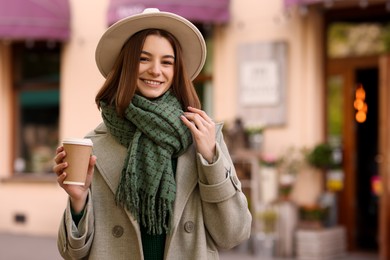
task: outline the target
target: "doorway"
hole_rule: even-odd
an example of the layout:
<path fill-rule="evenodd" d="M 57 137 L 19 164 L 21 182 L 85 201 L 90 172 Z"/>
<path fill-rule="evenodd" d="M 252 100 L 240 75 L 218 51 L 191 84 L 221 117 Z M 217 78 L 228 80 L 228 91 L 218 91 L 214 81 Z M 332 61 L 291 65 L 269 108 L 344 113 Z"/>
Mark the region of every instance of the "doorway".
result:
<path fill-rule="evenodd" d="M 344 189 L 338 193 L 338 222 L 347 228 L 347 242 L 349 251 L 370 251 L 379 252 L 379 226 L 378 222 L 379 216 L 379 200 L 378 195 L 373 188 L 373 182 L 379 175 L 377 156 L 379 152 L 378 142 L 379 122 L 379 72 L 378 57 L 366 57 L 364 58 L 354 58 L 332 59 L 328 60 L 327 75 L 327 137 L 334 147 L 343 151 Z M 356 117 L 358 110 L 354 105 L 358 89 L 364 92 L 363 102 L 367 107 L 365 119 L 359 121 Z"/>
<path fill-rule="evenodd" d="M 356 81 L 356 85 L 361 87 L 365 93 L 365 103 L 367 106 L 367 112 L 365 122 L 355 122 L 356 132 L 355 131 L 356 153 L 356 207 L 356 245 L 357 249 L 367 251 L 378 251 L 378 218 L 379 214 L 378 199 L 378 194 L 373 186 L 374 182 L 379 176 L 378 170 L 377 155 L 379 154 L 378 147 L 378 80 L 379 72 L 377 67 L 371 68 L 355 69 Z"/>
<path fill-rule="evenodd" d="M 387 40 L 390 33 L 390 21 L 388 13 L 383 1 L 371 3 L 364 7 L 360 6 L 358 1 L 344 1 L 345 5 L 336 5 L 332 8 L 324 9 L 324 25 L 323 29 L 325 44 L 324 59 L 326 71 L 325 84 L 329 99 L 329 86 L 333 86 L 341 100 L 337 103 L 340 116 L 338 132 L 327 126 L 328 141 L 333 133 L 338 133 L 339 141 L 343 154 L 344 188 L 338 195 L 338 223 L 346 227 L 348 251 L 376 251 L 379 255 L 379 259 L 390 259 L 390 248 L 388 247 L 390 239 L 390 146 L 390 55 L 390 46 Z M 366 122 L 361 123 L 356 122 L 354 103 L 356 89 L 361 83 L 366 91 L 366 101 L 368 106 Z M 325 124 L 330 123 L 328 107 Z M 336 39 L 332 44 L 331 39 Z"/>

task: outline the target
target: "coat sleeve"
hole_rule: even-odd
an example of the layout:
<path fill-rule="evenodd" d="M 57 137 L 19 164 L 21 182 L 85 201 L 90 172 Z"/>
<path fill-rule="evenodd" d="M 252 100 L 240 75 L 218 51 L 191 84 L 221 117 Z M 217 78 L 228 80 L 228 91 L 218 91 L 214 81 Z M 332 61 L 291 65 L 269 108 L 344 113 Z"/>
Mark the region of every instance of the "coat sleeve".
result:
<path fill-rule="evenodd" d="M 91 199 L 88 199 L 84 212 L 84 214 L 77 226 L 74 222 L 72 218 L 69 199 L 61 221 L 59 229 L 58 234 L 57 244 L 59 252 L 64 259 L 87 259 L 90 249 L 94 235 L 94 219 Z M 89 198 L 91 198 L 91 194 L 89 192 Z"/>
<path fill-rule="evenodd" d="M 252 217 L 248 207 L 247 199 L 241 189 L 241 183 L 237 177 L 235 169 L 221 132 L 217 136 L 216 153 L 216 160 L 210 165 L 199 153 L 197 156 L 197 161 L 199 177 L 199 187 L 203 210 L 205 225 L 209 233 L 219 248 L 226 249 L 231 248 L 241 243 L 250 237 L 252 222 Z"/>

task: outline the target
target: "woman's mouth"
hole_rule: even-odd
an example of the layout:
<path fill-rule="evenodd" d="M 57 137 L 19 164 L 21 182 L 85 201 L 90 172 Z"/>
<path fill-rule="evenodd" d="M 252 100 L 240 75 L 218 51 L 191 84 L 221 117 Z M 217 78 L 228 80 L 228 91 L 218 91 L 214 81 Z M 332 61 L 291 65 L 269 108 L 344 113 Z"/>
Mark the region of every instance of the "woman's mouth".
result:
<path fill-rule="evenodd" d="M 143 82 L 148 85 L 158 86 L 162 84 L 163 83 L 159 81 L 147 80 L 144 79 Z"/>

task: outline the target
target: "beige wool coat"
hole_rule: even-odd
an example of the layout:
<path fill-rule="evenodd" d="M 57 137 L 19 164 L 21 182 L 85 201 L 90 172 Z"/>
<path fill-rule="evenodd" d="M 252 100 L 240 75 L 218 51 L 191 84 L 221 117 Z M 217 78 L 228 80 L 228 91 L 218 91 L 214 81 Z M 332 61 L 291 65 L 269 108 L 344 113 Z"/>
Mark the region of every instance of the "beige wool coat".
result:
<path fill-rule="evenodd" d="M 238 179 L 222 135 L 222 125 L 217 125 L 217 155 L 214 163 L 209 164 L 196 152 L 193 144 L 186 152 L 178 158 L 176 175 L 177 191 L 174 205 L 173 226 L 172 232 L 166 238 L 164 259 L 193 260 L 219 259 L 218 249 L 229 249 L 248 239 L 250 235 L 252 218 L 248 208 L 246 197 L 241 190 L 241 185 Z M 93 152 L 97 157 L 94 175 L 89 193 L 88 201 L 82 218 L 77 227 L 72 219 L 69 202 L 63 216 L 58 235 L 58 249 L 64 259 L 79 259 L 118 260 L 123 259 L 142 260 L 143 256 L 139 224 L 134 219 L 130 213 L 115 203 L 115 195 L 126 153 L 126 148 L 117 143 L 107 131 L 105 125 L 101 124 L 86 137 L 92 139 L 94 145 Z"/>

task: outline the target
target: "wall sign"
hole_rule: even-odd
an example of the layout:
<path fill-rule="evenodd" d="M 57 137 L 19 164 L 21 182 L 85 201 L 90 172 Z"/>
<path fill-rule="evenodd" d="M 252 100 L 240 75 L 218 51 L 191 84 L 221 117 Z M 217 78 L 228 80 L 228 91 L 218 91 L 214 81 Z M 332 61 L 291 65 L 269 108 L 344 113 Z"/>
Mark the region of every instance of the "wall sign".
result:
<path fill-rule="evenodd" d="M 241 67 L 241 75 L 242 91 L 240 96 L 242 105 L 261 105 L 259 106 L 277 105 L 280 101 L 280 96 L 278 75 L 278 71 L 277 63 L 273 61 L 249 61 L 243 63 Z"/>
<path fill-rule="evenodd" d="M 239 86 L 238 105 L 238 112 L 243 121 L 252 124 L 259 124 L 268 126 L 284 124 L 286 120 L 285 115 L 286 101 L 285 90 L 286 74 L 285 70 L 286 58 L 286 43 L 282 42 L 267 42 L 265 43 L 260 43 L 244 44 L 239 46 L 238 55 L 238 70 L 239 74 L 238 81 Z"/>

